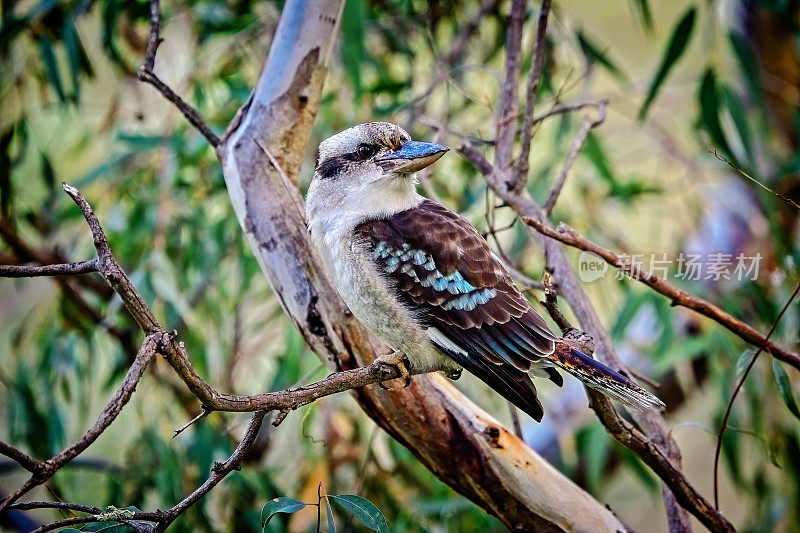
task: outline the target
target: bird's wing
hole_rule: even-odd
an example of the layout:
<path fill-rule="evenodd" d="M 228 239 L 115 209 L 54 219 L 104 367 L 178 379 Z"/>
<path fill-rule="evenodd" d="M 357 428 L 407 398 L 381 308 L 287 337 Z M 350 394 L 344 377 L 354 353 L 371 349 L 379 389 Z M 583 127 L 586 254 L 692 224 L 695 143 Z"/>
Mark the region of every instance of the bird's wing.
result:
<path fill-rule="evenodd" d="M 399 297 L 416 315 L 421 324 L 428 327 L 431 341 L 463 366 L 536 418 L 541 418 L 541 407 L 535 397 L 535 389 L 527 374 L 533 362 L 546 364 L 544 370 L 553 381 L 561 385 L 561 378 L 553 368 L 547 367 L 545 359 L 553 353 L 555 337 L 546 324 L 517 289 L 507 271 L 481 235 L 464 219 L 436 202 L 425 200 L 416 208 L 404 211 L 385 219 L 365 222 L 356 229 L 370 251 L 379 269 L 387 278 Z M 520 395 L 529 396 L 527 409 Z"/>

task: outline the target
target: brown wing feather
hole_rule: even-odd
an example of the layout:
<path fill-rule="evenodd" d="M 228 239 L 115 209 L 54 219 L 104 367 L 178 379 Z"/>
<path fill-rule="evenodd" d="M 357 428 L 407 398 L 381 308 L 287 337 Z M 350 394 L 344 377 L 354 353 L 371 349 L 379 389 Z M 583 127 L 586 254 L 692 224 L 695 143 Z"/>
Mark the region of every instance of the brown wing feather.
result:
<path fill-rule="evenodd" d="M 545 323 L 515 286 L 510 276 L 481 235 L 467 221 L 438 203 L 426 199 L 416 208 L 404 211 L 386 219 L 367 222 L 355 229 L 363 238 L 382 272 L 390 279 L 398 294 L 416 313 L 423 325 L 436 328 L 451 341 L 464 350 L 473 361 L 458 361 L 487 382 L 501 380 L 508 387 L 507 379 L 530 381 L 525 374 L 533 362 L 538 362 L 553 351 L 555 337 Z M 503 366 L 502 372 L 494 372 L 496 365 Z"/>

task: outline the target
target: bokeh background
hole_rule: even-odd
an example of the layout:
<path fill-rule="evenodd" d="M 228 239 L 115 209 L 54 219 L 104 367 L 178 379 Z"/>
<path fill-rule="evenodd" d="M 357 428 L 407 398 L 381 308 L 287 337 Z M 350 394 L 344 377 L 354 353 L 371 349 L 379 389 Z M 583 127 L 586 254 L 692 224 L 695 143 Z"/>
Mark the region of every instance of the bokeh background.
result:
<path fill-rule="evenodd" d="M 118 258 L 167 328 L 178 329 L 199 372 L 221 390 L 253 394 L 322 378 L 327 371 L 287 320 L 241 235 L 213 150 L 156 91 L 135 79 L 147 42 L 149 6 L 144 0 L 2 0 L 0 42 L 0 263 L 58 262 L 92 257 L 91 239 L 78 211 L 57 185 L 64 180 L 80 188 L 100 216 Z M 740 1 L 556 0 L 551 15 L 539 113 L 560 103 L 608 99 L 608 116 L 583 147 L 553 215 L 605 246 L 630 254 L 741 253 L 763 256 L 756 280 L 690 280 L 670 279 L 767 332 L 798 280 L 798 211 L 709 153 L 714 149 L 778 194 L 799 199 L 800 43 L 798 1 Z M 494 104 L 500 84 L 508 2 L 457 2 L 348 0 L 302 177 L 307 187 L 319 140 L 356 122 L 396 120 L 420 139 L 437 138 L 456 148 L 467 138 L 490 154 Z M 382 509 L 393 531 L 503 531 L 499 523 L 437 480 L 367 418 L 348 394 L 342 394 L 297 410 L 277 429 L 264 428 L 242 471 L 233 474 L 173 526 L 174 531 L 258 531 L 260 506 L 277 495 L 315 501 L 319 482 L 331 493 L 361 493 Z M 101 279 L 93 277 L 0 281 L 0 438 L 43 459 L 82 435 L 124 374 L 141 335 Z M 722 328 L 611 272 L 585 286 L 628 364 L 661 384 L 657 392 L 668 404 L 667 420 L 683 453 L 686 476 L 710 498 L 715 435 L 731 392 L 754 350 Z M 214 414 L 173 439 L 173 432 L 200 409 L 162 360 L 157 362 L 111 430 L 31 497 L 146 509 L 168 507 L 205 479 L 214 461 L 226 458 L 241 437 L 247 415 Z M 734 407 L 721 455 L 721 508 L 742 531 L 797 531 L 800 526 L 800 414 L 797 410 L 799 375 L 762 354 Z M 192 0 L 164 3 L 163 42 L 155 65 L 158 75 L 199 110 L 220 134 L 259 78 L 282 2 Z M 663 531 L 666 523 L 657 480 L 639 460 L 613 441 L 588 409 L 583 388 L 570 379 L 563 389 L 541 384 L 546 416 L 540 425 L 522 416 L 525 440 L 639 531 Z M 493 241 L 528 277 L 541 278 L 544 258 L 507 209 L 497 208 L 482 177 L 453 150 L 423 177 L 423 188 L 484 230 L 504 228 Z M 537 127 L 528 186 L 544 201 L 587 110 L 550 118 Z M 479 382 L 466 376 L 456 384 L 501 420 L 510 423 L 509 406 Z M 775 331 L 776 342 L 798 349 L 800 316 L 795 302 Z M 269 524 L 276 531 L 313 531 L 316 511 L 310 509 Z M 24 482 L 26 473 L 0 458 L 0 495 Z M 529 67 L 538 3 L 530 5 L 523 44 L 523 77 Z M 450 52 L 473 20 L 477 23 L 462 55 Z M 44 510 L 25 516 L 41 523 L 61 516 Z M 676 40 L 688 42 L 677 58 L 667 53 Z M 671 66 L 663 83 L 653 83 L 661 64 Z M 347 531 L 359 528 L 342 516 L 338 527 Z M 649 91 L 654 99 L 643 117 L 641 111 Z"/>

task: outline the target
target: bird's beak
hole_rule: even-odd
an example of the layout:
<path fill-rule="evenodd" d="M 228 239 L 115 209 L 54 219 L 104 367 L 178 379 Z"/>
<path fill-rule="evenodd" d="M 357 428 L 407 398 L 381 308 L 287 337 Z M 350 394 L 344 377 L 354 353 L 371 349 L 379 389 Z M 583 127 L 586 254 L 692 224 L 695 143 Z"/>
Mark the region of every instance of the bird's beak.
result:
<path fill-rule="evenodd" d="M 409 173 L 418 171 L 432 164 L 445 154 L 449 149 L 448 147 L 440 144 L 412 141 L 406 141 L 399 150 L 378 158 L 374 161 L 385 170 L 392 172 Z"/>

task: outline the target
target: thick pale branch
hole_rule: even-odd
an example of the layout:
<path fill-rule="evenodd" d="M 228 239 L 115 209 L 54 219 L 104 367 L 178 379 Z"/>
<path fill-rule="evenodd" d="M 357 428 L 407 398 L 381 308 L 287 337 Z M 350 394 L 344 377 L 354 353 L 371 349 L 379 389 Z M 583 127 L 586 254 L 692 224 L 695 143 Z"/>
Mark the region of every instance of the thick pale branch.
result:
<path fill-rule="evenodd" d="M 588 240 L 568 225 L 561 223 L 556 230 L 547 223 L 531 217 L 526 217 L 522 220 L 537 231 L 546 236 L 578 249 L 596 254 L 610 265 L 627 274 L 631 277 L 670 299 L 673 306 L 683 306 L 711 319 L 729 330 L 750 344 L 762 348 L 776 358 L 800 370 L 800 354 L 774 343 L 751 326 L 702 298 L 690 294 L 678 288 L 652 273 L 644 270 L 637 265 L 627 261 L 621 256 Z"/>

